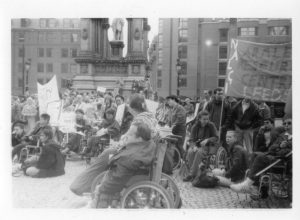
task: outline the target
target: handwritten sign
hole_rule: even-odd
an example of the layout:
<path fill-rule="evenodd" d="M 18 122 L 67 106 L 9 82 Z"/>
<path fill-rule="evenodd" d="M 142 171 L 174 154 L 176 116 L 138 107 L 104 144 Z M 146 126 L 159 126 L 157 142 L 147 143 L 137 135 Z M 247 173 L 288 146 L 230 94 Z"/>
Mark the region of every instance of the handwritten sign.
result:
<path fill-rule="evenodd" d="M 75 112 L 62 112 L 59 119 L 59 129 L 64 133 L 75 133 L 76 131 L 75 126 L 76 120 L 76 116 Z"/>
<path fill-rule="evenodd" d="M 50 115 L 50 124 L 53 126 L 58 126 L 59 124 L 59 119 L 62 108 L 62 102 L 60 101 L 55 101 L 47 104 L 47 108 L 46 112 Z"/>
<path fill-rule="evenodd" d="M 225 90 L 226 95 L 236 97 L 245 97 L 257 100 L 276 102 L 285 102 L 287 98 L 287 95 L 292 83 L 292 70 L 291 47 L 291 43 L 283 44 L 263 44 L 232 39 L 231 44 L 230 57 L 228 63 Z"/>
<path fill-rule="evenodd" d="M 105 87 L 98 86 L 97 89 L 98 92 L 105 93 L 106 89 Z"/>
<path fill-rule="evenodd" d="M 115 120 L 116 118 L 116 120 L 119 124 L 120 126 L 122 123 L 123 118 L 125 109 L 125 103 L 120 105 L 119 105 L 117 109 Z"/>
<path fill-rule="evenodd" d="M 158 102 L 155 102 L 151 100 L 147 99 L 146 100 L 146 104 L 149 111 L 150 112 L 155 114 L 156 112 L 157 107 L 158 109 Z"/>
<path fill-rule="evenodd" d="M 55 101 L 59 101 L 58 89 L 57 84 L 56 75 L 54 75 L 50 81 L 47 84 L 43 85 L 37 83 L 38 92 L 39 110 L 40 114 L 48 112 L 47 111 L 47 104 Z"/>

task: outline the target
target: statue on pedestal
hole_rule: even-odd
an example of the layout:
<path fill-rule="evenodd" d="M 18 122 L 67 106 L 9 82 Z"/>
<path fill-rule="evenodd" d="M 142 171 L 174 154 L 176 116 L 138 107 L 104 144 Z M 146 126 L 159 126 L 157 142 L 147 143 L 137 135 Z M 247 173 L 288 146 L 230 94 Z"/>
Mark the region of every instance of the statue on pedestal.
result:
<path fill-rule="evenodd" d="M 123 32 L 124 20 L 120 18 L 116 18 L 112 21 L 112 25 L 111 25 L 113 32 L 114 40 L 118 41 L 122 41 L 123 39 Z"/>

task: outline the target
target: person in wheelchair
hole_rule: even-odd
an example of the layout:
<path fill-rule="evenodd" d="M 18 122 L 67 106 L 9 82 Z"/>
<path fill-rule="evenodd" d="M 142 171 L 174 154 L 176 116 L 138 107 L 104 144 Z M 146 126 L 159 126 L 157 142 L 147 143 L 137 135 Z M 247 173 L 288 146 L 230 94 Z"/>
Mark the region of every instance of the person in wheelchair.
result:
<path fill-rule="evenodd" d="M 42 114 L 40 117 L 40 121 L 37 122 L 35 127 L 34 127 L 33 131 L 30 132 L 29 135 L 25 135 L 22 139 L 23 141 L 19 144 L 15 146 L 14 147 L 12 151 L 12 158 L 14 158 L 16 154 L 17 155 L 19 159 L 20 155 L 20 153 L 22 149 L 26 147 L 28 145 L 37 145 L 38 140 L 42 129 L 47 126 L 49 126 L 50 116 L 51 115 L 46 114 Z"/>
<path fill-rule="evenodd" d="M 198 170 L 200 164 L 204 158 L 208 153 L 217 153 L 211 151 L 210 145 L 215 145 L 218 139 L 217 130 L 214 124 L 209 121 L 209 113 L 206 111 L 201 111 L 199 114 L 199 121 L 192 127 L 191 132 L 190 142 L 190 146 L 187 152 L 187 159 L 189 167 L 189 174 L 182 181 L 192 181 L 196 177 Z"/>
<path fill-rule="evenodd" d="M 269 147 L 268 152 L 256 155 L 256 156 L 250 166 L 250 171 L 249 169 L 248 177 L 243 182 L 238 184 L 234 184 L 230 186 L 233 191 L 241 193 L 254 193 L 258 190 L 253 184 L 259 180 L 259 176 L 255 175 L 278 159 L 289 160 L 289 169 L 286 170 L 291 170 L 291 161 L 290 157 L 286 157 L 292 152 L 292 118 L 286 118 L 283 123 L 285 131 L 281 134 L 273 144 Z M 282 130 L 279 126 L 277 129 Z"/>
<path fill-rule="evenodd" d="M 229 187 L 231 184 L 242 181 L 244 179 L 246 171 L 248 167 L 248 155 L 247 150 L 243 147 L 239 141 L 239 134 L 238 132 L 233 130 L 229 130 L 226 134 L 226 141 L 229 147 L 228 154 L 229 158 L 227 159 L 228 163 L 225 169 L 221 169 L 215 168 L 217 169 L 212 170 L 212 172 L 219 180 L 219 185 Z"/>
<path fill-rule="evenodd" d="M 88 130 L 90 127 L 84 118 L 84 113 L 82 109 L 78 109 L 75 111 L 76 115 L 76 123 L 75 125 L 77 133 L 69 133 L 68 140 L 68 141 L 65 146 L 65 147 L 62 151 L 63 154 L 65 155 L 69 153 L 71 151 L 76 153 L 80 153 L 78 151 L 80 147 L 80 141 L 83 136 L 84 136 L 84 132 Z"/>
<path fill-rule="evenodd" d="M 23 169 L 28 176 L 36 178 L 54 177 L 66 174 L 64 170 L 65 165 L 65 161 L 63 156 L 60 151 L 60 147 L 57 143 L 53 141 L 53 132 L 51 126 L 47 126 L 42 129 L 40 135 L 40 140 L 42 144 L 41 151 L 40 155 L 35 155 L 25 160 L 23 164 Z"/>
<path fill-rule="evenodd" d="M 127 134 L 127 139 L 124 147 L 116 151 L 109 156 L 107 165 L 106 169 L 108 171 L 96 193 L 99 197 L 95 196 L 91 206 L 91 208 L 96 208 L 96 204 L 98 203 L 100 208 L 107 208 L 109 204 L 109 198 L 112 197 L 121 192 L 125 185 L 129 180 L 132 177 L 139 174 L 145 173 L 146 169 L 145 168 L 149 169 L 154 159 L 155 153 L 155 145 L 151 137 L 151 131 L 147 125 L 141 122 L 134 122 L 131 126 Z"/>
<path fill-rule="evenodd" d="M 109 155 L 126 146 L 127 135 L 130 129 L 120 138 L 120 140 L 115 147 L 113 146 L 103 151 L 97 159 L 85 170 L 81 174 L 75 178 L 70 187 L 70 190 L 74 193 L 78 195 L 82 195 L 84 193 L 90 193 L 91 187 L 93 181 L 101 172 L 105 171 L 107 167 L 108 159 Z M 151 138 L 154 138 L 157 134 L 156 126 L 157 122 L 154 117 L 154 115 L 147 111 L 146 102 L 145 104 L 145 99 L 142 95 L 138 94 L 133 94 L 130 98 L 130 103 L 128 107 L 129 111 L 134 117 L 130 127 L 136 123 L 141 123 L 147 125 L 151 132 Z"/>
<path fill-rule="evenodd" d="M 81 152 L 81 154 L 87 154 L 92 157 L 94 153 L 101 141 L 101 140 L 105 139 L 109 141 L 111 139 L 115 140 L 116 142 L 119 138 L 120 131 L 120 127 L 118 123 L 115 119 L 115 117 L 116 111 L 112 108 L 108 109 L 107 109 L 104 115 L 104 120 L 99 124 L 97 130 L 98 128 L 97 134 L 90 137 L 87 142 L 87 147 L 85 151 L 86 152 Z"/>

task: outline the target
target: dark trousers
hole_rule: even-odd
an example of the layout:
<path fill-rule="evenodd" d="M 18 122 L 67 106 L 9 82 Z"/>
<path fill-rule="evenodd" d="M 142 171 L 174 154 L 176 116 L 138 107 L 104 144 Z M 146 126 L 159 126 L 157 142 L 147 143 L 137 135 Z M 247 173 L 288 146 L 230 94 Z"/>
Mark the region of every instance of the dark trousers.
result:
<path fill-rule="evenodd" d="M 74 152 L 78 152 L 80 146 L 80 142 L 83 136 L 79 134 L 75 133 L 70 133 L 68 138 L 68 144 L 67 142 L 66 146 L 69 150 Z"/>
<path fill-rule="evenodd" d="M 118 149 L 112 148 L 104 150 L 102 153 L 91 166 L 90 166 L 78 176 L 75 179 L 72 183 L 70 187 L 70 190 L 74 193 L 78 195 L 82 195 L 84 193 L 90 193 L 93 180 L 101 173 L 107 170 L 108 168 L 109 156 L 115 154 L 117 150 Z"/>
<path fill-rule="evenodd" d="M 260 153 L 261 154 L 257 154 L 253 156 L 252 156 L 251 160 L 254 161 L 251 163 L 250 170 L 248 176 L 251 180 L 256 181 L 258 180 L 258 177 L 255 176 L 256 174 L 265 168 L 269 165 L 274 161 L 274 157 Z"/>
<path fill-rule="evenodd" d="M 176 135 L 183 137 L 178 141 L 178 142 L 177 146 L 181 154 L 182 157 L 184 153 L 183 146 L 186 134 L 186 126 L 184 125 L 175 125 L 172 131 L 173 134 Z"/>
<path fill-rule="evenodd" d="M 36 146 L 37 144 L 37 142 L 35 141 L 30 141 L 32 142 L 17 144 L 19 145 L 14 146 L 12 152 L 12 160 L 16 154 L 18 157 L 19 158 L 21 150 L 27 146 L 28 145 L 32 145 Z"/>

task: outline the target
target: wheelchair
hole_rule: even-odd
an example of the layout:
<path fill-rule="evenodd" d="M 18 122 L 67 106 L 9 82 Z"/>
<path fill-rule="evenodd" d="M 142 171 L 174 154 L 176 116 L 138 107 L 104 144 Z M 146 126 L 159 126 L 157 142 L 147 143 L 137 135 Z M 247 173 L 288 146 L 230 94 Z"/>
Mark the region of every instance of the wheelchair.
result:
<path fill-rule="evenodd" d="M 30 159 L 32 157 L 40 154 L 41 153 L 41 149 L 39 145 L 39 141 L 38 141 L 36 146 L 34 145 L 26 145 L 25 148 L 22 149 L 20 153 L 19 160 L 19 161 L 17 162 L 22 163 L 26 160 Z"/>
<path fill-rule="evenodd" d="M 173 178 L 166 174 L 162 173 L 162 169 L 165 153 L 169 146 L 168 142 L 174 142 L 178 141 L 179 136 L 170 135 L 156 141 L 156 151 L 154 160 L 149 168 L 143 168 L 144 174 L 133 176 L 127 183 L 124 189 L 119 194 L 112 197 L 109 201 L 110 205 L 109 206 L 113 208 L 179 208 L 181 205 L 180 192 Z M 98 190 L 101 184 L 102 180 L 106 174 L 106 172 L 103 172 L 96 177 L 93 182 L 91 187 L 92 197 L 99 196 Z"/>

